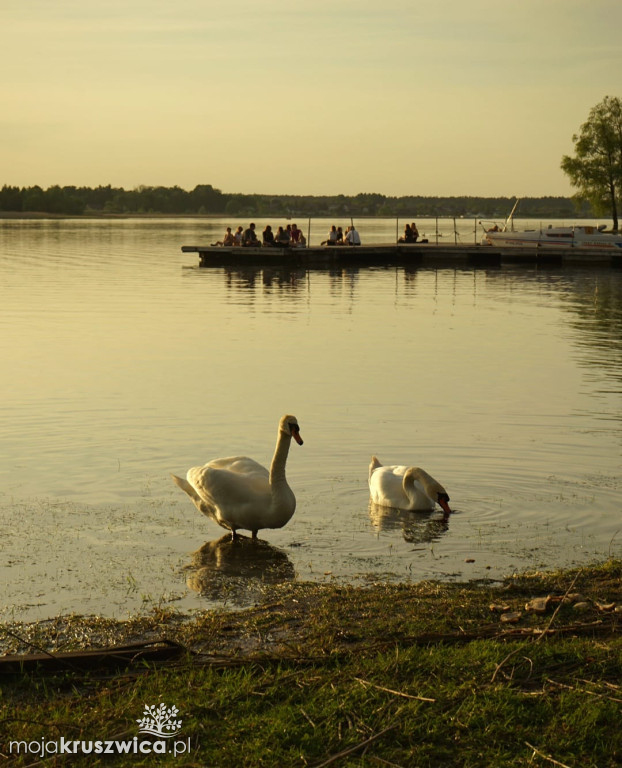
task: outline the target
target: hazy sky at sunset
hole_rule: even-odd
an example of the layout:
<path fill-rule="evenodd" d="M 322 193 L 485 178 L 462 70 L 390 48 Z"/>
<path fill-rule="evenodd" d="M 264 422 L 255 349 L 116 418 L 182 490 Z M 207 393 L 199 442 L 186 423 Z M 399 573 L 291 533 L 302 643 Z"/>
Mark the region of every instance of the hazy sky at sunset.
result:
<path fill-rule="evenodd" d="M 0 0 L 0 184 L 28 185 L 178 185 L 187 189 L 206 182 L 227 192 L 322 194 L 377 192 L 389 195 L 567 195 L 573 192 L 559 167 L 561 155 L 573 152 L 571 138 L 604 95 L 622 96 L 622 1 L 616 0 L 231 0 Z"/>

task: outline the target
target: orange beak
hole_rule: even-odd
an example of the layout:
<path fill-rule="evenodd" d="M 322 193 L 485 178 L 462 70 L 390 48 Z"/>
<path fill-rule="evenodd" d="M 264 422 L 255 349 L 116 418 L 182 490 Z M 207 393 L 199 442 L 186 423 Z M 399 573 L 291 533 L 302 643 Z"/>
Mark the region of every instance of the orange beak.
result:
<path fill-rule="evenodd" d="M 452 511 L 450 508 L 448 503 L 450 498 L 445 494 L 440 494 L 439 492 L 437 499 L 438 502 L 441 507 L 446 515 L 450 515 Z"/>

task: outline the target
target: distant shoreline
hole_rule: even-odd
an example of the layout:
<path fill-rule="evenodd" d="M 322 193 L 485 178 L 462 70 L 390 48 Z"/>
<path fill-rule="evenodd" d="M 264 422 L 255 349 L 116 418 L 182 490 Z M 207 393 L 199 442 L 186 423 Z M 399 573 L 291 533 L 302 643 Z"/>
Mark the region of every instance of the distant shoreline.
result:
<path fill-rule="evenodd" d="M 233 214 L 219 213 L 209 214 L 189 213 L 185 214 L 167 213 L 102 213 L 94 212 L 82 214 L 58 214 L 43 212 L 16 212 L 0 211 L 0 220 L 78 220 L 99 219 L 116 220 L 139 219 L 215 219 L 246 220 L 274 218 L 298 219 L 302 221 L 310 219 L 351 219 L 362 220 L 367 219 L 404 220 L 414 218 L 427 220 L 437 218 L 441 220 L 457 219 L 464 220 L 482 219 L 486 221 L 503 218 L 499 216 L 490 218 L 486 216 L 462 216 L 440 215 L 436 217 L 429 215 L 417 214 L 381 215 L 357 214 L 352 216 L 348 214 L 340 214 L 285 216 L 281 213 L 243 214 Z M 569 219 L 562 215 L 557 216 L 517 215 L 517 219 L 530 220 Z M 609 217 L 583 216 L 577 214 L 574 218 L 578 219 L 599 221 Z"/>
<path fill-rule="evenodd" d="M 16 212 L 0 211 L 0 219 L 64 220 L 69 219 L 75 220 L 88 219 L 153 219 L 172 218 L 187 219 L 191 218 L 212 219 L 225 218 L 227 214 L 179 214 L 157 213 L 103 213 L 93 212 L 81 214 L 59 214 L 43 212 Z"/>
<path fill-rule="evenodd" d="M 54 185 L 43 190 L 40 186 L 22 188 L 4 185 L 0 190 L 0 211 L 3 217 L 46 218 L 78 217 L 127 218 L 193 217 L 270 218 L 363 218 L 416 218 L 445 217 L 491 219 L 506 219 L 511 212 L 527 217 L 568 219 L 593 215 L 591 206 L 585 201 L 563 196 L 531 197 L 432 196 L 412 195 L 395 197 L 374 193 L 360 193 L 356 195 L 284 195 L 224 193 L 208 184 L 202 184 L 189 191 L 176 187 L 138 187 L 132 190 L 107 186 L 97 188 Z"/>

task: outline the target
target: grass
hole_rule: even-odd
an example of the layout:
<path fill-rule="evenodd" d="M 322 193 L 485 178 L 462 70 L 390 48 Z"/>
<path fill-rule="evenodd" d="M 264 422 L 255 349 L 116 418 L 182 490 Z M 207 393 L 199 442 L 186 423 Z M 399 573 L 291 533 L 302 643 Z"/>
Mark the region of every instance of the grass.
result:
<path fill-rule="evenodd" d="M 404 586 L 378 585 L 364 589 L 298 584 L 275 589 L 268 603 L 239 613 L 209 612 L 190 619 L 157 610 L 149 617 L 125 622 L 73 617 L 32 625 L 5 625 L 5 649 L 23 653 L 34 645 L 55 651 L 147 638 L 168 638 L 184 644 L 189 654 L 174 663 L 138 666 L 113 674 L 103 672 L 1 676 L 0 749 L 7 765 L 138 765 L 286 767 L 291 766 L 431 766 L 560 766 L 604 768 L 622 763 L 622 736 L 617 726 L 622 702 L 620 612 L 600 610 L 598 604 L 622 604 L 622 562 L 613 561 L 576 571 L 527 574 L 510 578 L 501 587 L 428 583 Z M 179 707 L 183 738 L 190 751 L 180 755 L 49 755 L 41 762 L 38 755 L 9 752 L 10 741 L 133 739 L 145 706 L 161 702 Z M 489 605 L 500 602 L 523 614 L 516 624 L 505 624 Z M 543 595 L 554 596 L 545 615 L 524 612 L 526 602 Z M 570 592 L 582 592 L 586 604 L 581 611 L 561 599 Z"/>

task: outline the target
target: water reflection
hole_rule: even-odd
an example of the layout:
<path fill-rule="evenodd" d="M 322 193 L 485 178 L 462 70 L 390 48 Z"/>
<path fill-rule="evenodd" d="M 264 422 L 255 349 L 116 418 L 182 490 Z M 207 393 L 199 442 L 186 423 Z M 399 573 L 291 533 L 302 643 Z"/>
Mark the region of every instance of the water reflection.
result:
<path fill-rule="evenodd" d="M 308 272 L 304 269 L 262 268 L 225 268 L 224 273 L 224 281 L 227 292 L 233 299 L 235 303 L 255 305 L 261 296 L 270 297 L 281 294 L 288 294 L 303 293 L 308 291 Z M 258 291 L 259 286 L 262 290 Z"/>
<path fill-rule="evenodd" d="M 291 270 L 285 269 L 264 269 L 262 275 L 262 281 L 265 288 L 269 289 L 273 288 L 298 290 L 306 287 L 307 273 L 306 269 L 295 269 Z"/>
<path fill-rule="evenodd" d="M 207 542 L 192 555 L 192 562 L 183 568 L 187 572 L 186 581 L 189 588 L 204 597 L 219 600 L 230 598 L 242 603 L 252 602 L 259 594 L 265 585 L 273 585 L 293 580 L 295 576 L 295 569 L 286 552 L 265 541 L 239 535 L 234 541 L 228 533 L 219 539 Z"/>
<path fill-rule="evenodd" d="M 405 542 L 416 544 L 429 543 L 439 540 L 449 529 L 449 519 L 446 515 L 439 517 L 437 512 L 417 512 L 381 506 L 369 501 L 369 513 L 372 526 L 377 532 L 384 532 L 401 531 Z"/>
<path fill-rule="evenodd" d="M 347 267 L 336 269 L 309 269 L 303 268 L 227 266 L 221 270 L 207 270 L 198 267 L 191 269 L 191 274 L 197 275 L 214 285 L 222 281 L 228 296 L 237 304 L 257 305 L 261 298 L 276 299 L 292 294 L 304 294 L 308 296 L 317 290 L 328 293 L 334 305 L 340 305 L 349 315 L 353 312 L 357 302 L 367 296 L 371 281 L 378 275 L 383 282 L 388 276 L 393 294 L 411 300 L 415 294 L 424 293 L 446 297 L 449 293 L 454 301 L 461 294 L 466 292 L 476 296 L 478 283 L 484 284 L 496 275 L 494 270 L 424 269 L 416 265 L 395 267 L 390 265 L 382 267 Z"/>
<path fill-rule="evenodd" d="M 600 275 L 596 277 L 591 276 L 580 281 L 575 279 L 564 294 L 564 304 L 573 316 L 570 324 L 577 331 L 575 345 L 580 352 L 579 361 L 582 366 L 596 368 L 603 379 L 601 390 L 595 390 L 600 394 L 607 391 L 619 394 L 622 381 L 622 283 L 607 278 L 603 279 Z M 619 411 L 609 416 L 619 417 Z"/>

